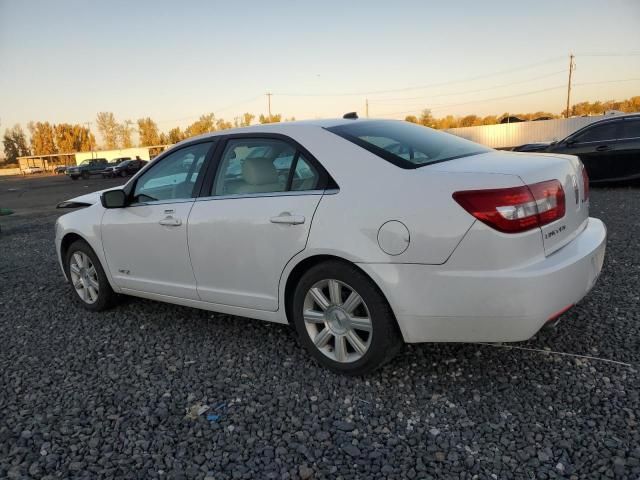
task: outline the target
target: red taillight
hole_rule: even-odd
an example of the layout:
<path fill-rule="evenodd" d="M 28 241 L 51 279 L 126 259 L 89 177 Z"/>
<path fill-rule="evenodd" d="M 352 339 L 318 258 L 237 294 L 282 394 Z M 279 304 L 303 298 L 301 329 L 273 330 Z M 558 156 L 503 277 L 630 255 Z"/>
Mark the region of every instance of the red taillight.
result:
<path fill-rule="evenodd" d="M 461 191 L 453 193 L 453 197 L 463 208 L 480 221 L 499 231 L 506 233 L 519 233 L 545 225 L 563 217 L 565 213 L 565 198 L 563 188 L 558 180 L 550 180 L 526 186 L 496 189 Z"/>
<path fill-rule="evenodd" d="M 581 170 L 583 182 L 583 200 L 584 202 L 588 201 L 590 192 L 589 189 L 589 179 L 587 171 L 583 164 L 581 164 Z"/>

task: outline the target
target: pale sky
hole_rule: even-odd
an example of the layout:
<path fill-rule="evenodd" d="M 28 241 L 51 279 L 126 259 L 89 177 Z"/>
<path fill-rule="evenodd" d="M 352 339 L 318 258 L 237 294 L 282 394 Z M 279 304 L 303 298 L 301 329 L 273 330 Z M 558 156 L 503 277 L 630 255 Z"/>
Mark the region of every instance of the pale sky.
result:
<path fill-rule="evenodd" d="M 640 93 L 640 0 L 572 0 L 427 2 L 423 0 L 345 1 L 160 1 L 0 0 L 0 129 L 32 120 L 75 123 L 94 121 L 98 111 L 112 111 L 119 121 L 151 116 L 163 131 L 190 123 L 208 111 L 229 121 L 246 111 L 256 114 L 267 113 L 266 92 L 273 92 L 271 111 L 300 119 L 341 116 L 344 112 L 356 110 L 363 117 L 367 98 L 371 117 L 401 118 L 430 107 L 434 115 L 495 114 L 545 110 L 559 113 L 565 106 L 569 52 L 576 54 L 572 102 L 629 98 Z"/>

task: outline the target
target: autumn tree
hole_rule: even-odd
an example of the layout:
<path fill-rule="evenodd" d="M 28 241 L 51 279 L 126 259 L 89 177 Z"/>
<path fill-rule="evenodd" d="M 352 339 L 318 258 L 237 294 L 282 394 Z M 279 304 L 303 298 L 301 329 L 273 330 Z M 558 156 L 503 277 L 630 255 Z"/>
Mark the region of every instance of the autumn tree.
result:
<path fill-rule="evenodd" d="M 118 146 L 121 148 L 131 148 L 133 145 L 132 136 L 134 129 L 132 120 L 125 120 L 123 123 L 118 125 L 117 130 Z"/>
<path fill-rule="evenodd" d="M 99 112 L 96 119 L 98 129 L 103 139 L 104 145 L 107 149 L 114 149 L 118 147 L 119 126 L 112 112 Z"/>
<path fill-rule="evenodd" d="M 185 137 L 184 133 L 181 131 L 180 127 L 176 127 L 171 129 L 168 133 L 168 143 L 173 144 L 177 143 L 183 140 Z"/>
<path fill-rule="evenodd" d="M 430 127 L 434 125 L 435 121 L 434 117 L 433 117 L 430 109 L 424 109 L 421 113 L 419 118 L 419 122 L 421 125 Z"/>
<path fill-rule="evenodd" d="M 187 138 L 215 131 L 215 117 L 213 113 L 203 115 L 196 121 L 187 127 L 184 134 L 184 138 Z"/>
<path fill-rule="evenodd" d="M 262 124 L 277 123 L 281 122 L 282 115 L 280 114 L 276 114 L 268 116 L 266 116 L 262 114 L 260 114 L 259 119 L 259 123 Z"/>
<path fill-rule="evenodd" d="M 252 121 L 255 119 L 255 115 L 248 113 L 244 113 L 241 118 L 239 126 L 244 127 L 250 126 Z"/>
<path fill-rule="evenodd" d="M 414 115 L 409 115 L 405 117 L 405 121 L 408 122 L 416 124 L 418 123 L 418 118 Z"/>
<path fill-rule="evenodd" d="M 218 119 L 216 122 L 215 127 L 216 125 L 216 130 L 224 130 L 228 129 L 233 128 L 233 124 L 230 122 L 226 121 L 223 119 Z"/>
<path fill-rule="evenodd" d="M 48 122 L 30 122 L 28 125 L 31 137 L 31 148 L 33 155 L 46 155 L 58 153 L 55 142 L 55 135 L 53 126 Z"/>
<path fill-rule="evenodd" d="M 158 138 L 158 145 L 166 145 L 170 143 L 167 133 L 161 132 Z"/>
<path fill-rule="evenodd" d="M 160 139 L 157 125 L 150 117 L 146 117 L 137 120 L 140 143 L 141 146 L 151 146 L 158 145 L 163 143 Z"/>
<path fill-rule="evenodd" d="M 31 153 L 27 145 L 26 135 L 18 123 L 14 127 L 6 129 L 3 138 L 3 144 L 5 155 L 5 162 L 9 164 L 16 163 L 18 157 L 31 155 Z"/>

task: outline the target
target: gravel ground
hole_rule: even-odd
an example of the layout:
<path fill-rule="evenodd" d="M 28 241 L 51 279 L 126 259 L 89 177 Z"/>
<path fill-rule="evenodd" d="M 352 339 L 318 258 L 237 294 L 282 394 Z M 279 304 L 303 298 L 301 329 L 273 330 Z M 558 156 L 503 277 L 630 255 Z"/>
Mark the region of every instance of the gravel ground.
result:
<path fill-rule="evenodd" d="M 595 356 L 624 362 L 630 365 L 544 353 L 469 344 L 429 344 L 408 346 L 391 364 L 367 378 L 345 378 L 320 369 L 298 345 L 288 327 L 132 298 L 107 313 L 91 314 L 77 307 L 58 269 L 53 246 L 55 211 L 3 217 L 0 241 L 0 478 L 477 478 L 481 479 L 526 478 L 640 478 L 640 326 L 640 189 L 619 188 L 592 191 L 592 214 L 603 219 L 609 228 L 608 251 L 602 276 L 593 292 L 567 315 L 555 330 L 544 331 L 520 346 Z M 185 418 L 186 409 L 200 402 L 211 406 L 218 418 Z"/>

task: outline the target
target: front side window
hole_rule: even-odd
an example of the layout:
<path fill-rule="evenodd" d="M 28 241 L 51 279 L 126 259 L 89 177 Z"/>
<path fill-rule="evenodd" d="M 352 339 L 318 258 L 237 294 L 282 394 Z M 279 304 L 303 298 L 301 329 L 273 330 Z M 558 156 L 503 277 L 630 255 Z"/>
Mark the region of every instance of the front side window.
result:
<path fill-rule="evenodd" d="M 214 182 L 211 194 L 215 196 L 228 195 L 245 195 L 250 194 L 286 192 L 289 188 L 289 181 L 293 166 L 301 157 L 294 146 L 282 140 L 262 138 L 253 139 L 232 139 L 228 141 L 221 158 L 217 176 Z M 301 171 L 296 186 L 305 187 L 312 184 L 315 189 L 317 182 L 308 182 L 308 173 Z M 299 190 L 306 190 L 311 188 L 293 188 Z M 312 173 L 317 178 L 318 173 Z M 296 181 L 296 176 L 291 180 Z"/>
<path fill-rule="evenodd" d="M 183 148 L 172 153 L 141 175 L 137 181 L 134 191 L 134 202 L 162 201 L 193 198 L 194 194 L 194 187 L 202 168 L 205 158 L 213 143 L 207 142 L 198 144 Z"/>
<path fill-rule="evenodd" d="M 407 122 L 395 121 L 355 121 L 326 129 L 402 168 L 416 168 L 430 164 L 467 156 L 488 152 L 490 149 L 456 136 Z"/>
<path fill-rule="evenodd" d="M 616 134 L 617 122 L 609 122 L 604 124 L 594 126 L 579 134 L 574 137 L 573 140 L 580 143 L 589 142 L 594 142 L 608 140 L 616 140 Z"/>

